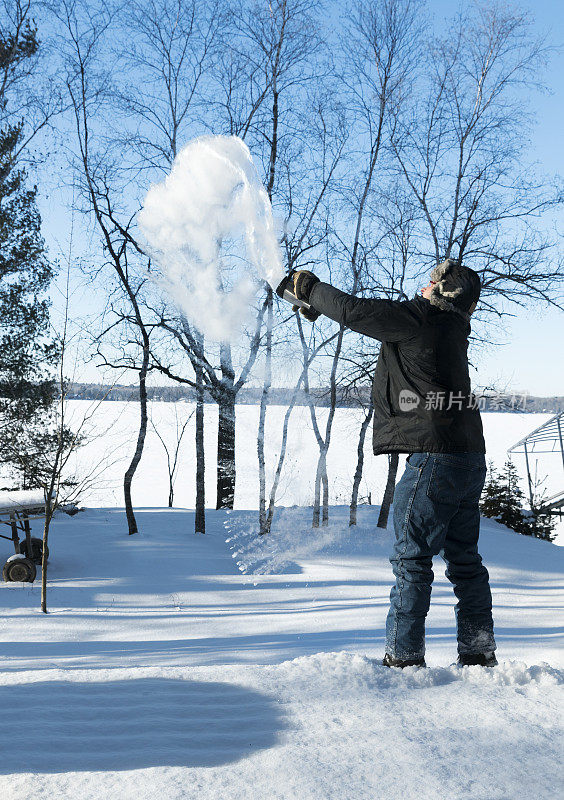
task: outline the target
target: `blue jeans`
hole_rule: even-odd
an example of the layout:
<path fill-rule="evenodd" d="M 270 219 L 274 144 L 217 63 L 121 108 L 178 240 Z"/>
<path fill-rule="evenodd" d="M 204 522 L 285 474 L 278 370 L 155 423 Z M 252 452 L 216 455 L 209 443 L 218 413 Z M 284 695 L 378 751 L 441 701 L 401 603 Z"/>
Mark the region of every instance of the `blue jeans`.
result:
<path fill-rule="evenodd" d="M 458 651 L 462 654 L 477 654 L 495 650 L 489 577 L 477 549 L 480 522 L 479 501 L 486 475 L 485 456 L 480 453 L 424 453 L 413 453 L 407 459 L 405 471 L 395 490 L 393 513 L 395 536 L 394 552 L 390 560 L 397 580 L 390 593 L 390 608 L 386 625 L 386 653 L 397 659 L 418 659 L 424 656 L 425 619 L 429 609 L 433 577 L 432 558 L 439 553 L 447 564 L 446 575 L 453 585 L 458 602 L 456 608 Z"/>

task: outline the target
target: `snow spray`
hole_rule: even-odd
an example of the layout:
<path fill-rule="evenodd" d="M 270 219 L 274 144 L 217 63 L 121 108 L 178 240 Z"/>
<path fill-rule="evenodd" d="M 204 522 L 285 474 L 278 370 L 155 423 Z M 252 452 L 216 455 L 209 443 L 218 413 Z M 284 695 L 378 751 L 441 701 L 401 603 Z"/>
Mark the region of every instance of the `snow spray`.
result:
<path fill-rule="evenodd" d="M 271 204 L 246 145 L 238 136 L 202 136 L 188 143 L 178 154 L 167 177 L 148 191 L 139 218 L 139 224 L 148 244 L 148 251 L 159 268 L 160 274 L 156 280 L 166 291 L 183 314 L 206 336 L 216 341 L 230 341 L 239 334 L 255 296 L 259 278 L 276 287 L 284 276 L 281 253 L 275 230 Z"/>

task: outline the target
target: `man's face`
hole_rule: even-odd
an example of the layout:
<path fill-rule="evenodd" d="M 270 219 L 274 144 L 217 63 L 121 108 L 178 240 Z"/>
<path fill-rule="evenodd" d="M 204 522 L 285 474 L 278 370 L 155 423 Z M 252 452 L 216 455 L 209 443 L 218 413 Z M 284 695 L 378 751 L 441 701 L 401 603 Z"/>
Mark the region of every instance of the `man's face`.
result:
<path fill-rule="evenodd" d="M 427 286 L 421 288 L 420 291 L 422 296 L 430 301 L 432 291 L 434 286 L 436 285 L 436 281 L 430 280 Z M 472 315 L 476 308 L 477 304 L 475 301 L 468 310 L 468 314 Z"/>
<path fill-rule="evenodd" d="M 431 293 L 433 288 L 436 283 L 435 281 L 430 280 L 429 284 L 421 289 L 421 295 L 425 298 L 429 300 L 431 296 Z"/>

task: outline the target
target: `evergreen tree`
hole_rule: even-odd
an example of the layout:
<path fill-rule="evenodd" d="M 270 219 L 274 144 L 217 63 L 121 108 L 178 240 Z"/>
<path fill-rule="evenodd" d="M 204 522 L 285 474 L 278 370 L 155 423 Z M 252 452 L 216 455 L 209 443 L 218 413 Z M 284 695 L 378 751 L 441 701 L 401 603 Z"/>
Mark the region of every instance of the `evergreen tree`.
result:
<path fill-rule="evenodd" d="M 38 460 L 35 456 L 47 445 L 50 410 L 57 389 L 47 373 L 57 357 L 57 349 L 48 336 L 49 317 L 47 300 L 42 297 L 53 276 L 53 268 L 46 258 L 44 244 L 40 231 L 41 220 L 36 204 L 36 190 L 25 187 L 25 171 L 14 167 L 14 153 L 22 136 L 21 125 L 7 127 L 0 132 L 0 458 L 17 485 L 27 488 L 41 482 L 34 465 Z"/>
<path fill-rule="evenodd" d="M 480 506 L 483 515 L 495 519 L 510 528 L 520 533 L 525 533 L 521 530 L 523 519 L 522 513 L 524 496 L 518 483 L 518 479 L 514 465 L 509 460 L 501 473 L 497 471 L 491 462 L 489 466 L 489 477 L 485 485 Z"/>
<path fill-rule="evenodd" d="M 38 49 L 37 31 L 27 22 L 12 32 L 0 28 L 0 75 L 2 79 L 0 91 L 0 457 L 2 464 L 2 483 L 24 488 L 42 485 L 42 457 L 50 448 L 54 434 L 49 430 L 52 404 L 57 391 L 49 372 L 57 357 L 57 348 L 49 337 L 49 309 L 45 294 L 53 275 L 53 268 L 46 257 L 44 241 L 41 235 L 41 221 L 36 202 L 37 187 L 28 188 L 26 172 L 18 164 L 24 138 L 23 121 L 13 121 L 9 111 L 10 90 L 16 91 L 20 80 L 30 76 L 30 65 Z"/>
<path fill-rule="evenodd" d="M 490 461 L 489 468 L 489 476 L 484 488 L 480 504 L 481 513 L 485 516 L 494 519 L 520 534 L 552 541 L 554 525 L 549 515 L 539 514 L 536 508 L 530 509 L 524 508 L 524 494 L 519 485 L 519 479 L 515 466 L 511 461 L 507 461 L 502 471 L 498 472 Z"/>

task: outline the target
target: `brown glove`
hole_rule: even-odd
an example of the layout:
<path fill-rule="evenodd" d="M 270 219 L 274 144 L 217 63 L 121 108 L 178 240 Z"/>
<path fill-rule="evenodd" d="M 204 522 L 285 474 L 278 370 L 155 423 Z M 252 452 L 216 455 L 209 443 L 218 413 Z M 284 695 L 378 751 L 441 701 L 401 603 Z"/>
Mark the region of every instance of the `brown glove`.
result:
<path fill-rule="evenodd" d="M 309 304 L 309 296 L 311 289 L 319 280 L 314 274 L 305 270 L 295 272 L 293 271 L 282 280 L 276 290 L 278 296 L 291 302 L 289 298 L 284 296 L 286 291 L 298 300 Z M 321 315 L 312 306 L 308 309 L 294 304 L 291 309 L 295 312 L 300 311 L 303 317 L 312 323 Z"/>
<path fill-rule="evenodd" d="M 294 293 L 298 299 L 309 304 L 310 300 L 310 294 L 313 287 L 320 280 L 313 273 L 307 270 L 299 270 L 292 274 L 294 289 Z M 311 322 L 315 322 L 321 314 L 312 307 L 308 309 L 300 307 L 299 310 L 304 318 Z M 294 305 L 293 310 L 298 310 Z"/>
<path fill-rule="evenodd" d="M 318 318 L 320 316 L 320 312 L 317 312 L 312 306 L 308 309 L 300 306 L 299 311 L 304 318 L 311 322 L 315 322 Z M 294 305 L 293 310 L 299 310 Z"/>
<path fill-rule="evenodd" d="M 300 300 L 309 303 L 310 294 L 314 285 L 319 282 L 319 278 L 310 271 L 306 270 L 298 270 L 293 273 L 292 276 L 294 287 L 294 295 Z"/>

